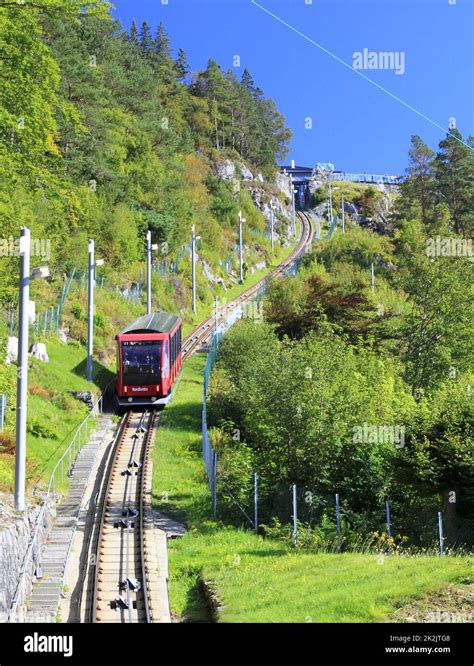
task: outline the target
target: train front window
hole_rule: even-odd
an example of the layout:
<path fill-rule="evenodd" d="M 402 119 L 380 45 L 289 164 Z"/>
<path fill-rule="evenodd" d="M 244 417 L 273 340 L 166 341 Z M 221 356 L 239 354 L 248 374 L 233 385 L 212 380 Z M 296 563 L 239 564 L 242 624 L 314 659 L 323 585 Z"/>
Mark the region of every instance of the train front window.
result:
<path fill-rule="evenodd" d="M 161 369 L 162 341 L 122 341 L 122 355 L 123 383 L 126 385 L 142 385 L 159 384 L 161 377 Z"/>

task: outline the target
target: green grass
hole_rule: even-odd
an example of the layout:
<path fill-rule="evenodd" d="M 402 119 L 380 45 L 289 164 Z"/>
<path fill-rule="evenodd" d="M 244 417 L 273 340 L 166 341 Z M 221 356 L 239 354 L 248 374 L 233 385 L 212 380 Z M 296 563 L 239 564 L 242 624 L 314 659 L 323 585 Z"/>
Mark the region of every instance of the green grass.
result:
<path fill-rule="evenodd" d="M 211 581 L 223 606 L 218 619 L 224 622 L 374 622 L 388 620 L 399 607 L 446 587 L 450 583 L 473 577 L 472 560 L 466 557 L 446 557 L 442 559 L 432 556 L 383 557 L 367 554 L 312 554 L 294 551 L 280 542 L 256 536 L 251 532 L 227 526 L 211 519 L 211 500 L 206 481 L 201 453 L 201 414 L 203 355 L 196 355 L 186 362 L 173 402 L 163 413 L 154 451 L 153 501 L 155 508 L 187 525 L 188 533 L 183 537 L 169 542 L 170 574 L 169 591 L 172 611 L 180 618 L 196 622 L 211 621 L 211 615 L 203 595 L 202 581 Z"/>
<path fill-rule="evenodd" d="M 196 613 L 193 593 L 187 587 L 197 574 L 205 580 L 211 580 L 223 607 L 218 621 L 231 622 L 375 622 L 388 619 L 404 601 L 442 589 L 447 584 L 472 575 L 472 566 L 465 557 L 386 557 L 364 554 L 311 554 L 287 550 L 282 544 L 233 529 L 227 529 L 201 536 L 189 535 L 172 545 L 172 561 L 171 576 L 177 576 L 176 583 L 171 580 L 172 600 L 182 614 Z"/>
<path fill-rule="evenodd" d="M 33 358 L 29 358 L 27 440 L 27 486 L 30 492 L 34 486 L 42 486 L 48 482 L 55 464 L 70 443 L 72 434 L 88 412 L 88 407 L 70 394 L 74 391 L 86 391 L 91 390 L 98 396 L 102 390 L 97 386 L 89 384 L 85 377 L 85 347 L 67 344 L 52 338 L 47 340 L 47 350 L 50 361 L 45 363 Z M 0 456 L 0 489 L 11 492 L 13 483 L 14 456 L 3 452 Z M 95 374 L 103 379 L 106 373 L 105 369 L 94 363 Z M 62 484 L 61 475 L 56 479 L 59 490 L 64 490 L 67 485 L 67 476 Z M 15 426 L 13 413 L 9 418 L 8 428 L 13 434 Z"/>
<path fill-rule="evenodd" d="M 153 499 L 155 508 L 192 528 L 203 527 L 210 513 L 211 503 L 201 456 L 201 434 L 202 380 L 205 358 L 204 354 L 195 354 L 185 363 L 180 380 L 171 403 L 164 411 L 161 418 L 154 449 Z"/>

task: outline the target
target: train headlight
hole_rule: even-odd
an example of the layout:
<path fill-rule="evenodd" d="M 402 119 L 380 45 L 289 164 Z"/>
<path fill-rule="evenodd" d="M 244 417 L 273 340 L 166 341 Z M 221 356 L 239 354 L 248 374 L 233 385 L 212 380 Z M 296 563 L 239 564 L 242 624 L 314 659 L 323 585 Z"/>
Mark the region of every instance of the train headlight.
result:
<path fill-rule="evenodd" d="M 129 397 L 128 400 L 129 403 L 133 402 L 133 398 L 131 397 Z"/>

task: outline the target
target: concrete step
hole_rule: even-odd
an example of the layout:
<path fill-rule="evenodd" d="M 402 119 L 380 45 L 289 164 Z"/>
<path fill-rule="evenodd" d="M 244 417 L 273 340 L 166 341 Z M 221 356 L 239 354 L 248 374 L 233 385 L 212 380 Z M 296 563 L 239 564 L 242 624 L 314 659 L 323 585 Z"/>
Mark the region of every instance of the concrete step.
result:
<path fill-rule="evenodd" d="M 60 597 L 59 590 L 58 593 L 55 593 L 47 595 L 37 596 L 33 595 L 30 599 L 29 607 L 40 606 L 46 606 L 51 608 L 55 608 L 59 602 Z"/>
<path fill-rule="evenodd" d="M 52 531 L 50 533 L 50 537 L 59 538 L 63 538 L 70 533 L 71 530 L 70 527 L 66 527 L 66 528 L 53 525 Z"/>
<path fill-rule="evenodd" d="M 57 587 L 43 588 L 36 588 L 31 596 L 31 600 L 42 600 L 47 599 L 45 600 L 57 598 L 60 594 L 61 590 L 61 586 L 55 586 Z"/>
<path fill-rule="evenodd" d="M 59 604 L 59 599 L 53 600 L 49 603 L 31 603 L 29 606 L 29 610 L 35 611 L 44 611 L 55 614 L 57 608 Z"/>

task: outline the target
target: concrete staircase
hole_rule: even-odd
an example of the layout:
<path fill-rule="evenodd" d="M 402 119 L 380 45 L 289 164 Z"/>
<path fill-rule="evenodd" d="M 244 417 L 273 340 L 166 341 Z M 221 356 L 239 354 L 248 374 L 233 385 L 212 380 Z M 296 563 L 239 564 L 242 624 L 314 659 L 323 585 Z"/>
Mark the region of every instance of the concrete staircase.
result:
<path fill-rule="evenodd" d="M 70 478 L 70 487 L 68 495 L 58 507 L 52 528 L 44 546 L 40 559 L 42 572 L 42 577 L 36 580 L 33 584 L 31 595 L 27 603 L 28 609 L 25 622 L 37 622 L 40 616 L 45 621 L 54 621 L 62 593 L 62 585 L 70 551 L 72 540 L 77 524 L 83 496 L 95 464 L 97 453 L 104 438 L 112 426 L 112 415 L 104 414 L 99 417 L 97 430 L 92 436 L 91 440 L 82 448 L 75 462 Z"/>

